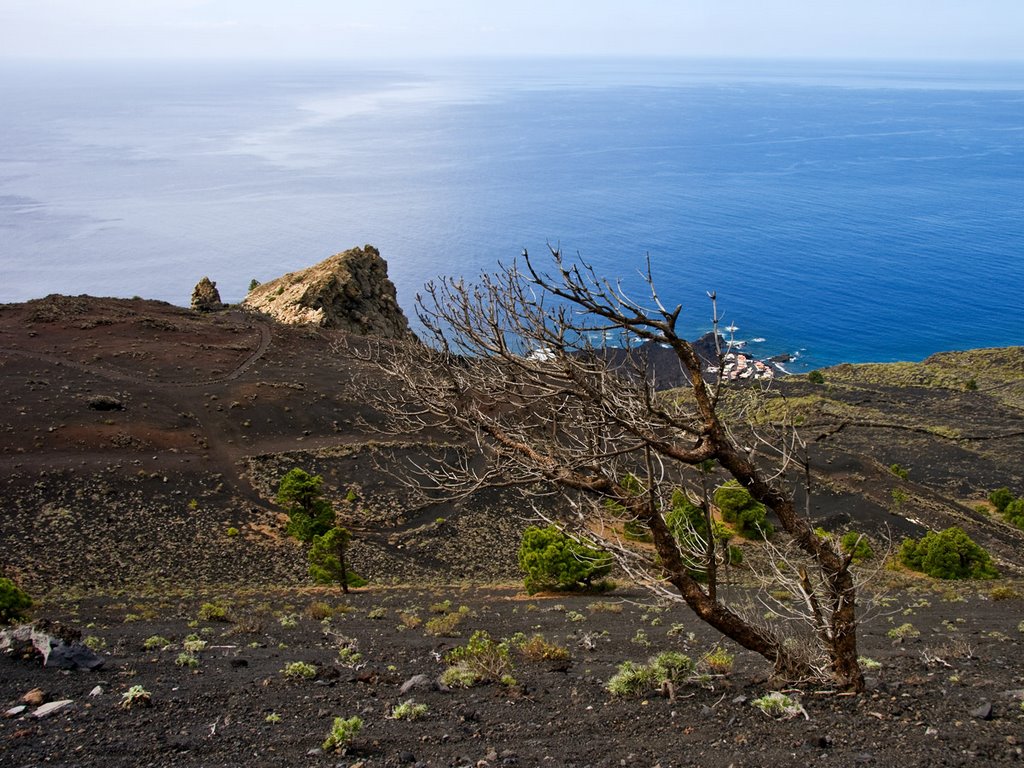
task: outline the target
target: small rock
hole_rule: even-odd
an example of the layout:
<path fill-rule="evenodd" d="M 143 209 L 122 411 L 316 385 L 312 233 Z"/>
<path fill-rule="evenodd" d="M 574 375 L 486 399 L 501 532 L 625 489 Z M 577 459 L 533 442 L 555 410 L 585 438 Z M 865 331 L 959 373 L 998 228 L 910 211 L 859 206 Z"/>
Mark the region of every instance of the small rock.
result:
<path fill-rule="evenodd" d="M 46 699 L 45 694 L 41 688 L 34 688 L 22 696 L 21 701 L 30 706 L 38 706 L 44 703 Z"/>
<path fill-rule="evenodd" d="M 59 700 L 44 704 L 32 712 L 31 716 L 36 719 L 42 719 L 70 707 L 75 703 L 71 700 Z"/>
<path fill-rule="evenodd" d="M 411 690 L 419 689 L 428 690 L 434 688 L 435 684 L 426 674 L 417 674 L 404 682 L 400 689 L 400 694 L 405 695 Z"/>
<path fill-rule="evenodd" d="M 103 694 L 103 689 L 101 686 L 97 685 L 87 694 L 91 697 L 97 697 Z"/>
<path fill-rule="evenodd" d="M 970 715 L 975 718 L 987 721 L 993 719 L 993 708 L 991 702 L 985 702 L 975 709 L 971 710 Z"/>
<path fill-rule="evenodd" d="M 88 400 L 88 407 L 93 410 L 102 411 L 124 411 L 126 406 L 123 401 L 115 397 L 107 395 L 95 395 Z"/>
<path fill-rule="evenodd" d="M 3 716 L 6 718 L 12 718 L 16 717 L 20 715 L 27 709 L 27 705 L 19 705 L 9 709 L 5 711 Z"/>
<path fill-rule="evenodd" d="M 231 668 L 243 668 L 248 667 L 248 660 L 239 658 L 234 658 L 229 661 Z"/>

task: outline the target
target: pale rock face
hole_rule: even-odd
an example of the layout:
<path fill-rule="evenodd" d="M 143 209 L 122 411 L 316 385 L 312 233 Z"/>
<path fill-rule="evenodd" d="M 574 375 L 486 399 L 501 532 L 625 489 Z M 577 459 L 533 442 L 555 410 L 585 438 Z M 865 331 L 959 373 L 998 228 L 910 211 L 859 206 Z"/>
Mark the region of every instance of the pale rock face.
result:
<path fill-rule="evenodd" d="M 242 303 L 244 307 L 261 312 L 287 324 L 311 324 L 326 328 L 335 328 L 358 334 L 398 339 L 412 337 L 407 320 L 397 301 L 395 286 L 387 276 L 387 263 L 373 246 L 368 245 L 336 254 L 309 268 L 289 274 L 254 287 Z"/>
<path fill-rule="evenodd" d="M 218 291 L 216 287 L 216 283 L 211 281 L 208 277 L 204 276 L 195 287 L 191 299 L 191 306 L 194 311 L 205 312 L 218 311 L 224 308 Z"/>

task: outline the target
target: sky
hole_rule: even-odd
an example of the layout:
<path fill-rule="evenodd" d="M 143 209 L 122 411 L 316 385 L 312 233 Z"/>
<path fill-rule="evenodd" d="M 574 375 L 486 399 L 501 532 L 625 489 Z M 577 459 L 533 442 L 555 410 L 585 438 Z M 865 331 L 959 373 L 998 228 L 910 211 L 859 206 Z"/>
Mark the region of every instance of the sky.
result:
<path fill-rule="evenodd" d="M 466 56 L 671 56 L 694 57 L 1019 60 L 1024 57 L 1024 0 L 505 0 L 177 0 L 0 0 L 0 57 L 77 58 L 333 58 L 388 59 Z"/>

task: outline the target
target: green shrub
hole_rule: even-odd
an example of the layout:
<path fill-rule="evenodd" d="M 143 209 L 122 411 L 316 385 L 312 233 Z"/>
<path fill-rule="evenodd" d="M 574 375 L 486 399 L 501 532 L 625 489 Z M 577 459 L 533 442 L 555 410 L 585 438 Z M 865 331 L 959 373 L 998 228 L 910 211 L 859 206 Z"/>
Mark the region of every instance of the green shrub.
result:
<path fill-rule="evenodd" d="M 362 728 L 363 720 L 357 716 L 346 719 L 338 717 L 334 719 L 330 733 L 322 745 L 322 750 L 326 752 L 339 751 L 351 745 Z"/>
<path fill-rule="evenodd" d="M 808 382 L 815 384 L 824 384 L 825 380 L 824 376 L 820 370 L 812 370 L 807 374 L 807 378 Z"/>
<path fill-rule="evenodd" d="M 909 622 L 893 628 L 887 632 L 887 636 L 891 639 L 899 641 L 909 638 L 916 638 L 920 636 L 920 631 Z"/>
<path fill-rule="evenodd" d="M 290 679 L 311 679 L 316 676 L 317 670 L 315 665 L 300 661 L 287 663 L 281 671 L 284 676 Z"/>
<path fill-rule="evenodd" d="M 890 493 L 893 504 L 893 509 L 897 511 L 910 499 L 909 495 L 901 488 L 892 488 Z"/>
<path fill-rule="evenodd" d="M 677 652 L 668 651 L 648 660 L 647 664 L 642 665 L 627 661 L 618 666 L 617 672 L 606 683 L 606 690 L 613 695 L 618 696 L 640 695 L 656 691 L 666 682 L 674 684 L 683 682 L 691 676 L 694 670 L 694 664 L 688 656 Z"/>
<path fill-rule="evenodd" d="M 1007 487 L 1003 487 L 990 492 L 988 498 L 989 502 L 1001 513 L 1005 512 L 1008 505 L 1015 500 L 1011 491 Z"/>
<path fill-rule="evenodd" d="M 123 693 L 120 703 L 120 707 L 126 709 L 130 709 L 141 706 L 151 706 L 151 693 L 145 689 L 142 685 L 133 685 L 127 691 Z"/>
<path fill-rule="evenodd" d="M 312 545 L 308 554 L 308 573 L 315 582 L 321 584 L 341 584 L 346 591 L 351 587 L 357 588 L 366 585 L 367 581 L 347 567 L 345 563 L 345 553 L 351 536 L 347 529 L 336 525 L 321 535 L 313 535 Z"/>
<path fill-rule="evenodd" d="M 897 477 L 904 480 L 908 479 L 910 470 L 897 463 L 893 463 L 889 468 L 891 473 Z"/>
<path fill-rule="evenodd" d="M 996 577 L 998 574 L 987 552 L 969 538 L 961 528 L 955 526 L 938 533 L 929 531 L 921 540 L 903 539 L 898 556 L 901 563 L 914 570 L 920 571 L 933 578 L 944 579 L 986 579 Z"/>
<path fill-rule="evenodd" d="M 428 620 L 424 626 L 424 630 L 427 635 L 451 637 L 458 636 L 459 632 L 459 628 L 463 622 L 470 614 L 470 609 L 466 606 L 460 606 L 459 610 L 438 616 Z"/>
<path fill-rule="evenodd" d="M 7 624 L 24 619 L 28 610 L 32 606 L 32 601 L 28 594 L 21 589 L 9 578 L 0 578 L 0 624 Z"/>
<path fill-rule="evenodd" d="M 807 713 L 799 702 L 786 694 L 775 691 L 753 700 L 751 704 L 768 716 L 781 720 L 790 719 L 800 714 L 807 717 Z"/>
<path fill-rule="evenodd" d="M 198 618 L 203 621 L 218 622 L 230 622 L 228 608 L 219 603 L 204 603 L 200 608 L 198 614 Z"/>
<path fill-rule="evenodd" d="M 200 663 L 199 658 L 195 655 L 186 651 L 182 651 L 177 657 L 175 661 L 175 665 L 181 667 L 186 667 L 190 669 L 195 669 L 199 667 Z"/>
<path fill-rule="evenodd" d="M 149 651 L 160 650 L 170 645 L 171 641 L 164 637 L 159 635 L 154 635 L 145 639 L 143 646 L 144 650 Z"/>
<path fill-rule="evenodd" d="M 571 657 L 568 649 L 548 641 L 541 634 L 535 634 L 528 639 L 523 638 L 515 644 L 518 650 L 528 661 L 566 661 Z"/>
<path fill-rule="evenodd" d="M 773 526 L 766 521 L 767 508 L 753 498 L 747 489 L 743 487 L 735 480 L 730 480 L 716 490 L 714 496 L 714 504 L 721 512 L 723 519 L 733 525 L 739 534 L 748 538 L 768 538 L 774 531 Z"/>
<path fill-rule="evenodd" d="M 1011 586 L 998 586 L 989 591 L 989 597 L 994 601 L 1018 600 L 1022 598 L 1021 593 Z"/>
<path fill-rule="evenodd" d="M 331 530 L 335 523 L 335 514 L 331 503 L 322 496 L 323 477 L 318 475 L 312 475 L 299 468 L 293 468 L 280 481 L 275 499 L 277 504 L 281 505 L 290 517 L 286 530 L 288 534 L 304 542 L 311 542 L 315 536 L 321 536 Z"/>
<path fill-rule="evenodd" d="M 420 703 L 420 704 L 415 703 L 413 699 L 409 699 L 393 707 L 391 714 L 392 719 L 399 720 L 416 720 L 426 715 L 428 711 L 428 705 Z"/>
<path fill-rule="evenodd" d="M 717 647 L 705 656 L 701 661 L 701 665 L 713 674 L 726 675 L 732 671 L 735 659 L 735 656 L 721 647 Z"/>
<path fill-rule="evenodd" d="M 431 613 L 438 614 L 446 614 L 452 611 L 452 603 L 450 599 L 446 599 L 443 601 L 431 604 L 428 609 Z"/>
<path fill-rule="evenodd" d="M 1018 498 L 1008 503 L 1003 511 L 1005 519 L 1010 523 L 1020 528 L 1024 529 L 1024 498 Z"/>
<path fill-rule="evenodd" d="M 190 634 L 182 642 L 183 649 L 187 652 L 192 653 L 197 653 L 206 649 L 208 643 L 195 634 Z"/>
<path fill-rule="evenodd" d="M 703 509 L 693 504 L 682 490 L 676 489 L 673 493 L 670 510 L 665 514 L 665 522 L 676 541 L 681 552 L 687 557 L 699 563 L 705 563 L 706 544 L 708 533 L 707 517 Z M 730 565 L 739 565 L 743 558 L 742 552 L 739 548 L 728 544 L 733 535 L 730 529 L 717 520 L 712 520 L 712 533 L 714 537 L 716 552 L 720 555 L 724 552 L 726 561 Z M 691 569 L 691 575 L 699 579 L 705 575 L 703 566 L 697 566 Z"/>
<path fill-rule="evenodd" d="M 854 563 L 873 558 L 874 554 L 870 543 L 866 537 L 856 531 L 851 530 L 845 533 L 840 540 L 840 546 L 843 552 L 851 556 Z"/>
<path fill-rule="evenodd" d="M 478 683 L 497 682 L 508 685 L 514 685 L 515 681 L 511 676 L 513 666 L 508 642 L 495 642 L 486 631 L 477 630 L 470 638 L 466 645 L 454 649 L 444 656 L 449 667 L 442 675 L 441 679 L 444 684 L 453 687 L 469 687 Z"/>
<path fill-rule="evenodd" d="M 592 587 L 594 581 L 608 574 L 613 566 L 610 555 L 578 542 L 568 536 L 553 525 L 544 528 L 532 526 L 525 530 L 518 554 L 519 566 L 525 575 L 524 584 L 529 594 L 546 589 L 558 589 L 567 590 Z"/>

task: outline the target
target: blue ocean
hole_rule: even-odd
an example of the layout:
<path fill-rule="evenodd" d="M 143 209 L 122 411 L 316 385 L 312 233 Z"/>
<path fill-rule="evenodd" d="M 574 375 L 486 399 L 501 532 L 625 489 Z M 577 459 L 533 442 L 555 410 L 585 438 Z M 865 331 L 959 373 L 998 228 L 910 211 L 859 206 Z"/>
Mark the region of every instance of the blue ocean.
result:
<path fill-rule="evenodd" d="M 662 299 L 684 307 L 683 322 L 693 337 L 711 328 L 707 291 L 717 291 L 720 312 L 757 354 L 798 353 L 797 370 L 840 362 L 912 360 L 943 350 L 1024 343 L 1024 65 L 647 60 L 537 61 L 349 63 L 0 63 L 0 302 L 22 301 L 52 293 L 141 296 L 187 305 L 193 284 L 208 274 L 228 302 L 242 299 L 251 279 L 267 280 L 365 242 L 380 248 L 408 313 L 422 284 L 441 273 L 472 277 L 515 258 L 524 248 L 537 255 L 556 244 L 642 297 L 639 272 L 649 256 Z"/>

